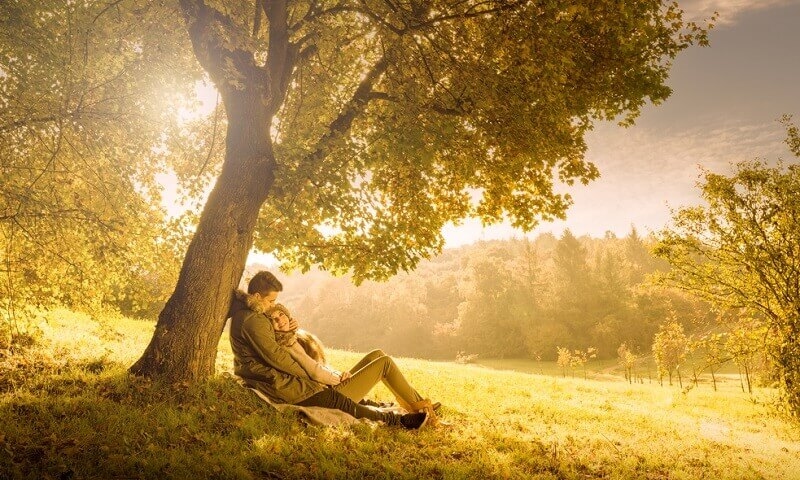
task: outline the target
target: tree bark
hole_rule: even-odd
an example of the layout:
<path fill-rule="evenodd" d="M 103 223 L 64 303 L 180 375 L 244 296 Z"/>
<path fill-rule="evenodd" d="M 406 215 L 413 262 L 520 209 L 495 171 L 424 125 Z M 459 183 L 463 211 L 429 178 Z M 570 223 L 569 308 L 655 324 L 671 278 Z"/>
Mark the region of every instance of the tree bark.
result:
<path fill-rule="evenodd" d="M 190 381 L 206 378 L 214 373 L 217 347 L 233 292 L 240 280 L 253 239 L 258 213 L 274 182 L 275 161 L 270 139 L 266 126 L 270 124 L 268 110 L 259 99 L 240 94 L 239 98 L 227 98 L 226 106 L 229 121 L 226 142 L 226 153 L 222 171 L 202 212 L 196 232 L 187 250 L 175 290 L 160 314 L 153 338 L 140 359 L 129 369 L 132 373 L 149 377 L 159 377 L 171 382 Z"/>

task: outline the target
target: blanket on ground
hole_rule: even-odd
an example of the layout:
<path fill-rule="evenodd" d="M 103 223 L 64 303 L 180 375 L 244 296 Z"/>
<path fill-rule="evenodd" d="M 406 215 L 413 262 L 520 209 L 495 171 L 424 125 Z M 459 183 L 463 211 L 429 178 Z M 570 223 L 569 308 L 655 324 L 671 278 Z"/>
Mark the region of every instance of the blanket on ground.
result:
<path fill-rule="evenodd" d="M 284 413 L 288 412 L 297 414 L 305 421 L 313 425 L 335 426 L 336 425 L 351 425 L 359 423 L 370 423 L 369 420 L 363 419 L 359 420 L 343 411 L 335 409 L 320 407 L 308 407 L 289 404 L 282 404 L 273 402 L 261 392 L 253 388 L 247 387 L 272 408 L 280 412 Z"/>

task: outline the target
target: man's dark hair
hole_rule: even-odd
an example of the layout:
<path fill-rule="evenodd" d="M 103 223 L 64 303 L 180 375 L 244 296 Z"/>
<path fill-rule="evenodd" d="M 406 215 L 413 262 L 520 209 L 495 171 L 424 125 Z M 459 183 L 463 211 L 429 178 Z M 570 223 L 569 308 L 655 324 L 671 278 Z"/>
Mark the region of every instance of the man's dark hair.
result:
<path fill-rule="evenodd" d="M 265 295 L 271 292 L 280 292 L 284 289 L 281 283 L 270 271 L 260 271 L 251 278 L 248 284 L 248 294 L 252 294 L 257 293 Z"/>

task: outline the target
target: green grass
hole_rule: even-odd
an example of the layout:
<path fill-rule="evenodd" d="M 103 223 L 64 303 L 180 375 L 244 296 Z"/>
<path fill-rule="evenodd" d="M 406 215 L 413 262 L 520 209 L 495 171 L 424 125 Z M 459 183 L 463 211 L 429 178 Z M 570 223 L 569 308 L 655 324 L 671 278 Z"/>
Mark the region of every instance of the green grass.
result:
<path fill-rule="evenodd" d="M 450 425 L 410 432 L 369 423 L 346 427 L 309 427 L 292 415 L 275 413 L 230 376 L 231 353 L 225 336 L 220 343 L 217 377 L 197 385 L 161 385 L 128 376 L 126 369 L 144 349 L 154 325 L 119 317 L 95 318 L 61 310 L 48 315 L 40 347 L 21 356 L 0 356 L 0 478 L 106 479 L 115 478 L 267 478 L 271 479 L 324 478 L 459 478 L 768 479 L 800 479 L 800 427 L 773 414 L 768 404 L 775 392 L 760 388 L 753 396 L 742 394 L 737 382 L 728 382 L 719 393 L 704 384 L 687 392 L 655 384 L 629 384 L 620 378 L 605 375 L 585 380 L 577 371 L 575 378 L 507 370 L 477 366 L 398 358 L 398 364 L 422 393 L 444 404 L 442 416 Z M 331 351 L 333 365 L 348 367 L 360 357 L 355 352 Z M 375 392 L 375 399 L 391 399 L 382 385 Z"/>

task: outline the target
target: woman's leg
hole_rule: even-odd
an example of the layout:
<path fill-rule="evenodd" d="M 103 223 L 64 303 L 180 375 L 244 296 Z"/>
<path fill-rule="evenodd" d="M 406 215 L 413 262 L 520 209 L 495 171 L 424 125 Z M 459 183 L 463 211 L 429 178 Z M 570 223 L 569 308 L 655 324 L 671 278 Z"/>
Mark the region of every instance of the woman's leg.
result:
<path fill-rule="evenodd" d="M 332 388 L 356 402 L 360 400 L 379 382 L 383 382 L 404 408 L 408 409 L 412 405 L 423 400 L 422 396 L 410 385 L 394 362 L 389 356 L 384 355 L 377 358 L 362 368 L 354 372 L 352 377 Z"/>
<path fill-rule="evenodd" d="M 352 367 L 349 371 L 352 374 L 356 372 L 378 358 L 386 355 L 381 349 L 375 349 L 370 352 L 361 359 L 356 365 Z M 363 398 L 357 401 L 363 405 L 379 407 L 384 406 L 380 403 L 367 398 Z"/>
<path fill-rule="evenodd" d="M 366 355 L 353 367 L 349 370 L 351 374 L 353 374 L 367 365 L 378 358 L 386 355 L 381 349 L 373 350 Z"/>

